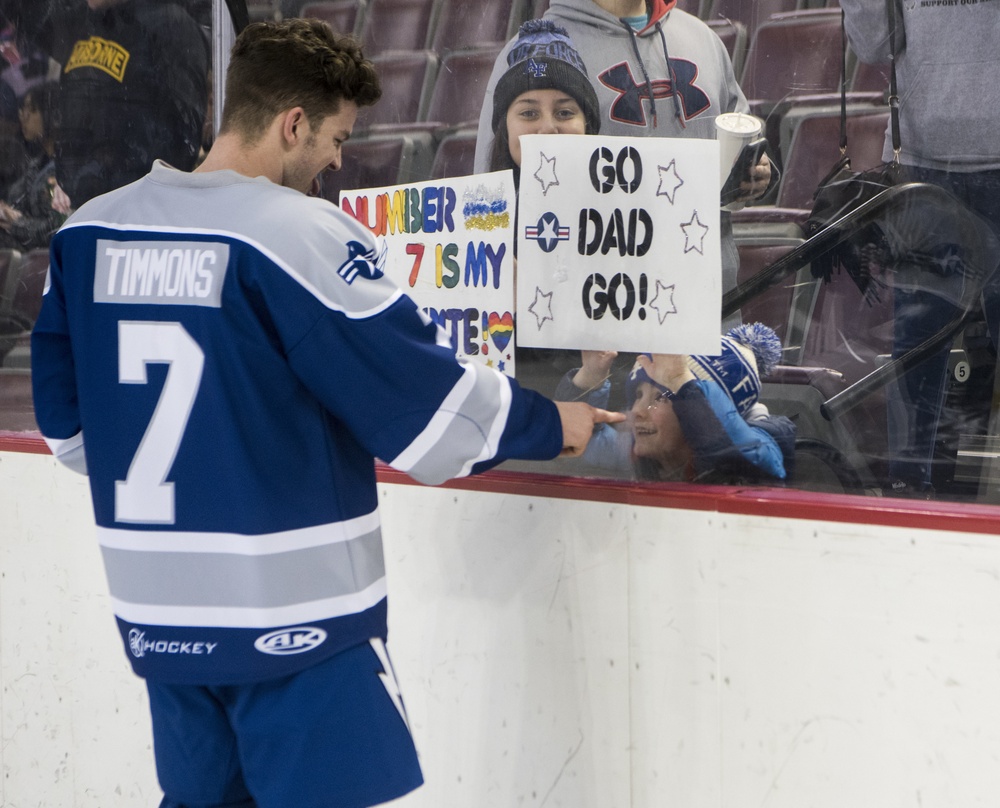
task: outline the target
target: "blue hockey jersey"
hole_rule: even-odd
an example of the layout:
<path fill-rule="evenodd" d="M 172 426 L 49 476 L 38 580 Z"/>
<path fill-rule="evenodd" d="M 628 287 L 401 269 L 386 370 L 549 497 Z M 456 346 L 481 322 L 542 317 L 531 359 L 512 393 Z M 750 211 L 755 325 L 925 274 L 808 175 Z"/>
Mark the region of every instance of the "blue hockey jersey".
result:
<path fill-rule="evenodd" d="M 382 273 L 379 245 L 369 231 L 325 201 L 230 171 L 187 174 L 158 163 L 146 178 L 85 204 L 53 238 L 48 284 L 31 342 L 36 419 L 55 456 L 89 474 L 96 524 L 114 609 L 129 658 L 137 674 L 167 682 L 213 684 L 259 681 L 299 671 L 349 646 L 386 634 L 386 588 L 374 469 L 375 456 L 429 484 L 483 470 L 507 458 L 548 459 L 560 453 L 562 438 L 556 406 L 494 370 L 456 360 L 448 338 Z"/>

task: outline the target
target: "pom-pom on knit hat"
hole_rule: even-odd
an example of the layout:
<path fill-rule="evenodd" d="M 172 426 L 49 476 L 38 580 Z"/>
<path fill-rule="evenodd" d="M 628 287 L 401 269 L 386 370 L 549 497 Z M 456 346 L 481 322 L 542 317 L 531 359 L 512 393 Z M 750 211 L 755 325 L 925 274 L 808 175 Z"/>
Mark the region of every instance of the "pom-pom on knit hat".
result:
<path fill-rule="evenodd" d="M 723 352 L 716 356 L 693 355 L 688 357 L 688 367 L 697 379 L 714 381 L 725 390 L 741 415 L 745 417 L 759 398 L 761 389 L 760 377 L 768 375 L 780 361 L 782 348 L 780 341 L 773 329 L 760 323 L 738 325 L 721 338 Z M 635 399 L 639 382 L 647 382 L 662 390 L 666 388 L 652 380 L 640 366 L 636 365 L 628 379 L 626 393 L 630 408 Z"/>
<path fill-rule="evenodd" d="M 585 116 L 587 134 L 596 134 L 600 129 L 599 105 L 595 91 L 589 80 L 585 64 L 574 47 L 567 31 L 548 20 L 534 19 L 521 24 L 517 40 L 507 55 L 508 69 L 499 80 L 494 91 L 492 125 L 494 133 L 514 100 L 523 93 L 533 90 L 554 89 L 565 92 L 576 100 Z"/>

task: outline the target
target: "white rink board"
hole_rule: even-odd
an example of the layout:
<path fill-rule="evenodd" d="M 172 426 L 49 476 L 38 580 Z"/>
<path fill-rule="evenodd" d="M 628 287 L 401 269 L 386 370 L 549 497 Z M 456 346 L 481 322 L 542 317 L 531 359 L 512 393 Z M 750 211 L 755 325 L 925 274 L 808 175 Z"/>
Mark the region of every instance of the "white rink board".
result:
<path fill-rule="evenodd" d="M 758 517 L 382 484 L 381 489 L 390 581 L 391 649 L 422 757 L 427 785 L 392 805 L 407 808 L 562 806 L 566 808 L 695 808 L 888 806 L 938 808 L 996 805 L 1000 777 L 1000 538 L 989 536 Z M 109 612 L 85 482 L 45 456 L 0 451 L 0 681 L 0 803 L 6 808 L 155 806 L 159 799 L 152 763 L 144 688 L 130 673 Z"/>

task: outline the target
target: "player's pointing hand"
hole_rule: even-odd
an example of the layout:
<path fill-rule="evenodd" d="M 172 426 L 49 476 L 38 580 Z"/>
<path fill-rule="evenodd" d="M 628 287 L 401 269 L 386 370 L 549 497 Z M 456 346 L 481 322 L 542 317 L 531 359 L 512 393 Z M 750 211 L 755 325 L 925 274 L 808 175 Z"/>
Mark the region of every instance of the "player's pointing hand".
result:
<path fill-rule="evenodd" d="M 626 417 L 624 413 L 618 413 L 596 408 L 582 402 L 555 402 L 559 412 L 563 433 L 563 447 L 560 457 L 579 457 L 584 451 L 593 433 L 594 426 L 603 423 L 622 423 Z"/>

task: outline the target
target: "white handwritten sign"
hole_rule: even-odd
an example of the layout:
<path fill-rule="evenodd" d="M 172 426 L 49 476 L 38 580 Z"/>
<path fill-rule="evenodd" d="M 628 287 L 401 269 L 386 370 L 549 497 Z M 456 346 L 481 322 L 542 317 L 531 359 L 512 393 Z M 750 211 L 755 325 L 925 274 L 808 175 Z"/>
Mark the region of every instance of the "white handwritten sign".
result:
<path fill-rule="evenodd" d="M 385 271 L 429 316 L 447 331 L 458 354 L 473 357 L 512 376 L 514 372 L 514 294 L 513 231 L 515 195 L 511 171 L 500 172 L 375 189 L 343 191 L 341 195 L 341 209 L 367 226 L 375 235 L 384 237 L 388 249 Z"/>
<path fill-rule="evenodd" d="M 661 138 L 618 138 L 595 136 L 535 135 L 520 138 L 522 157 L 518 220 L 518 345 L 553 348 L 716 354 L 720 350 L 721 266 L 718 178 L 718 143 L 709 140 Z"/>

